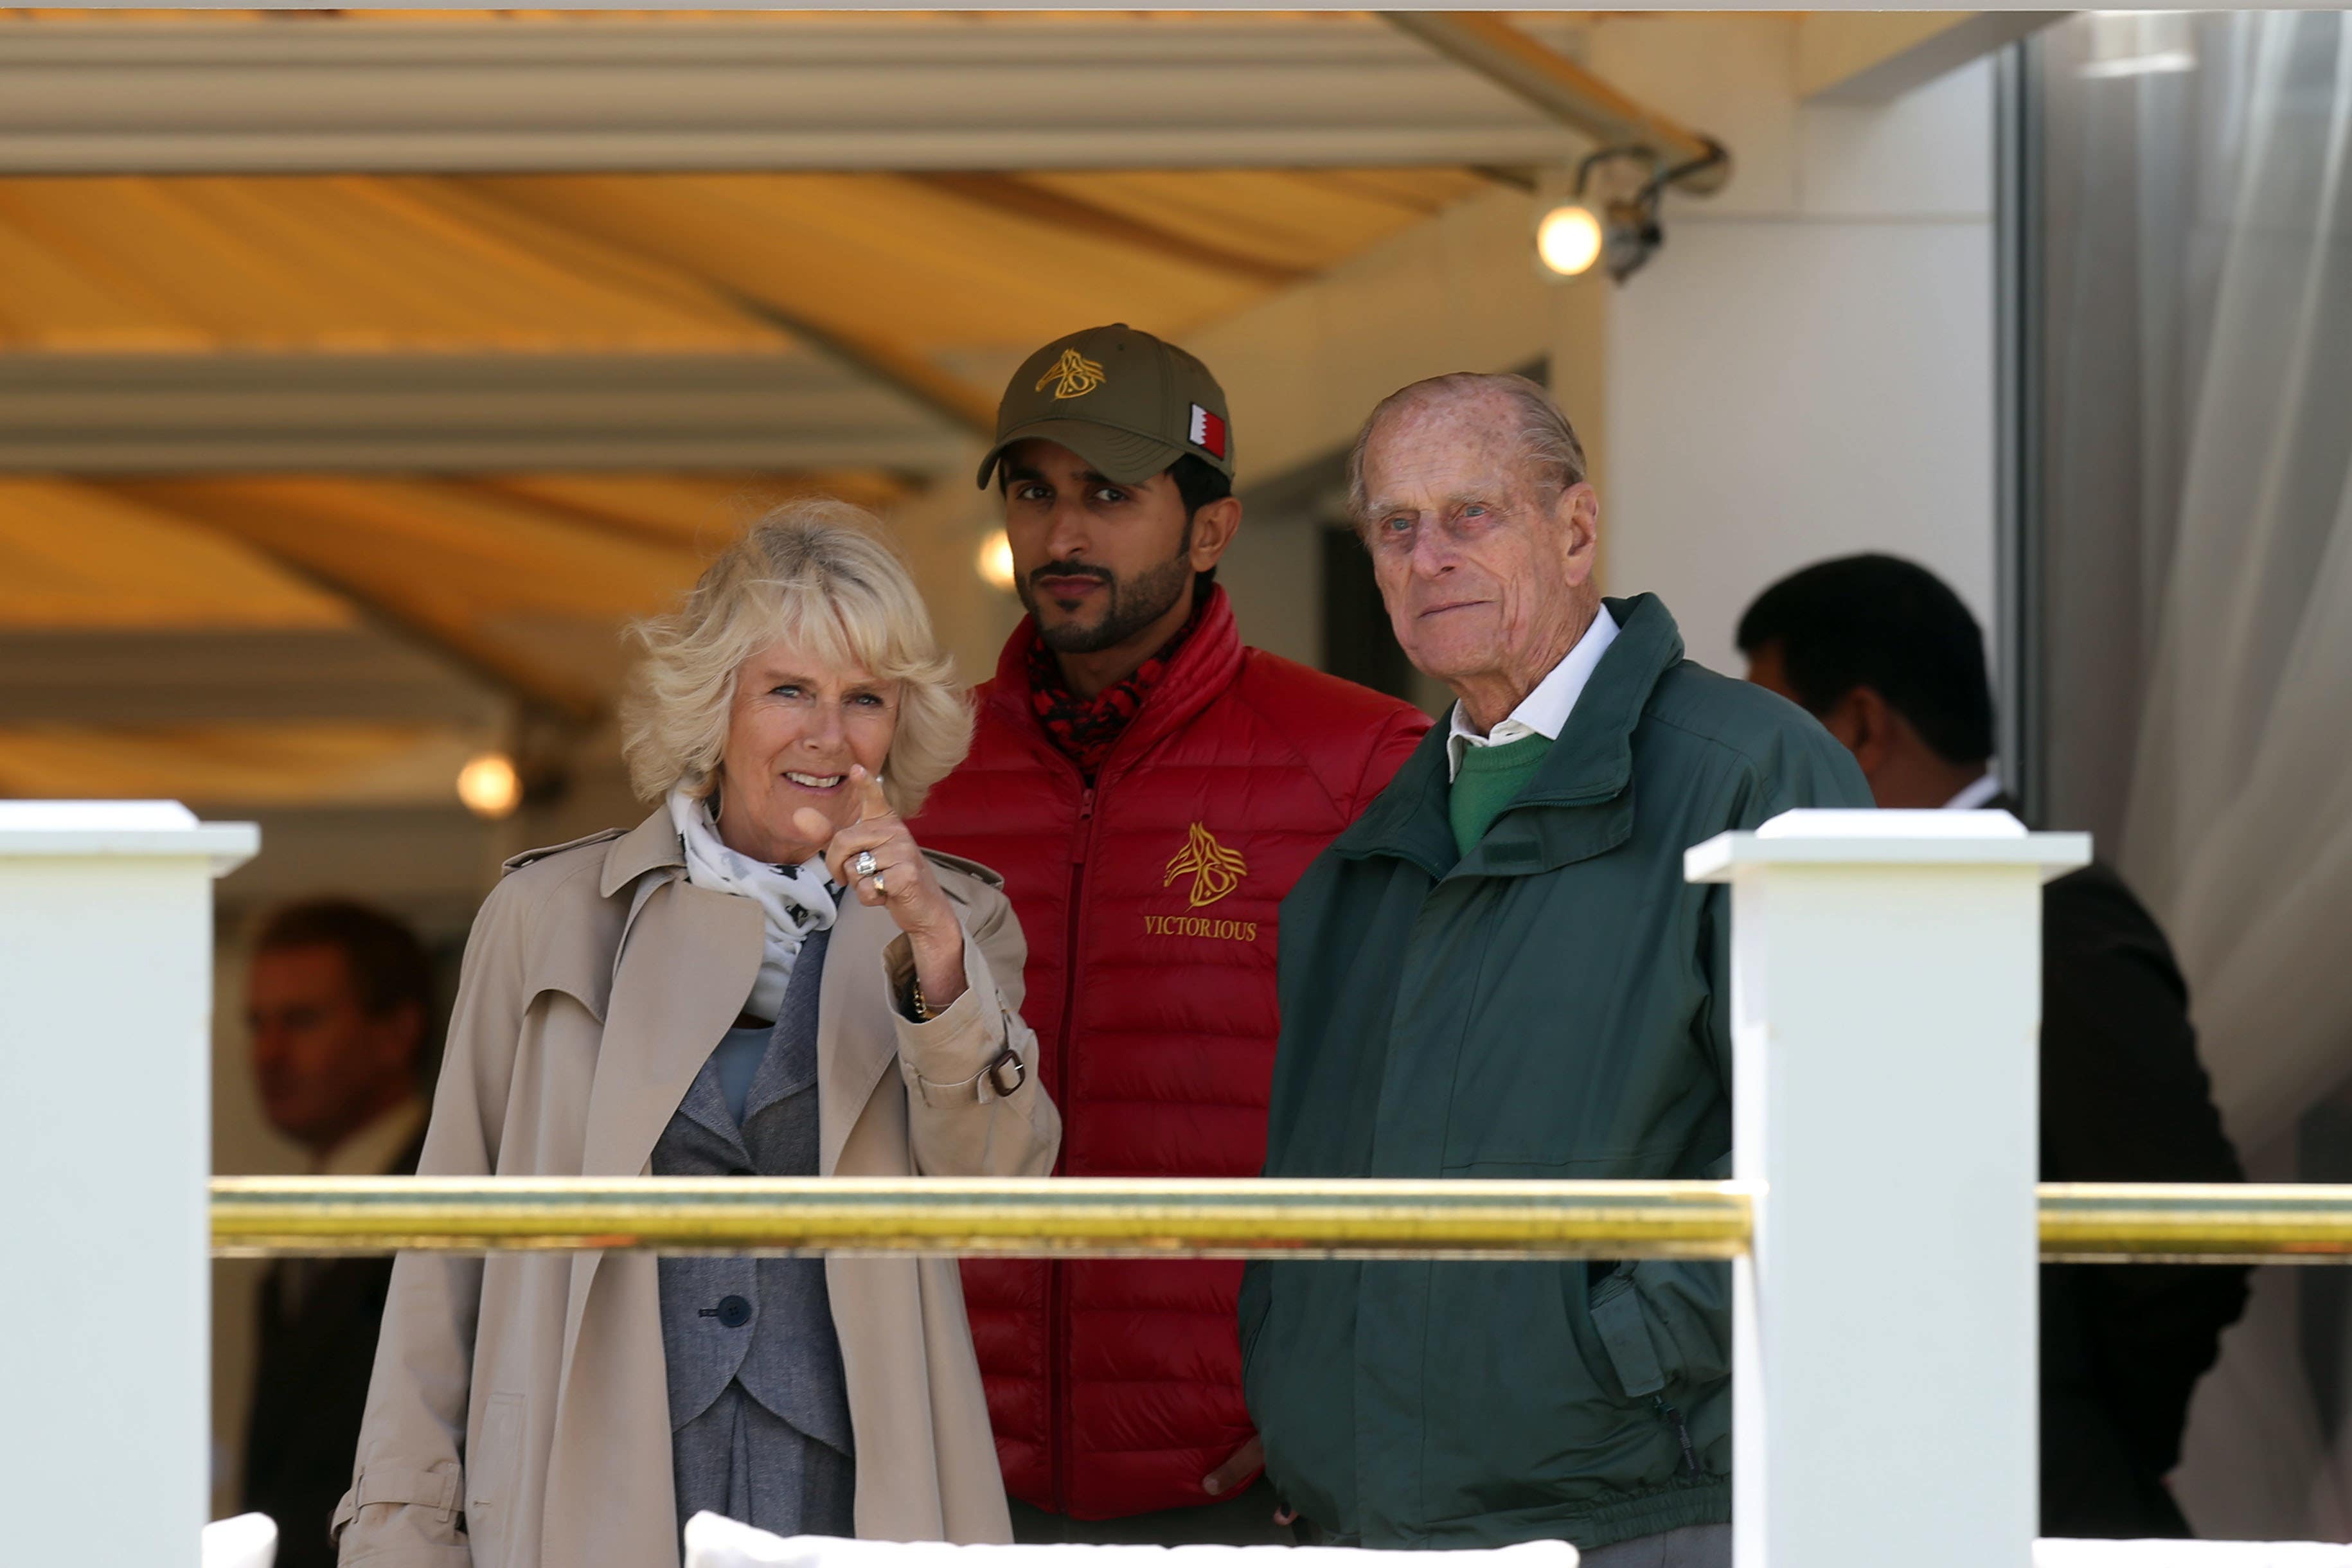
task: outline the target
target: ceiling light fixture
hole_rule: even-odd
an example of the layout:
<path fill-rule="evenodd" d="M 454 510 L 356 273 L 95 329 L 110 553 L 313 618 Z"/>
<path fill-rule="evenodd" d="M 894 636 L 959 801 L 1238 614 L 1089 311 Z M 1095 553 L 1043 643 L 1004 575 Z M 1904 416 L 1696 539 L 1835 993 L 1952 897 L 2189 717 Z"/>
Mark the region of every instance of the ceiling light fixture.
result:
<path fill-rule="evenodd" d="M 1581 203 L 1571 203 L 1552 208 L 1538 220 L 1536 236 L 1537 255 L 1545 268 L 1560 278 L 1583 275 L 1599 258 L 1605 245 L 1601 217 Z"/>
<path fill-rule="evenodd" d="M 465 763 L 457 776 L 456 788 L 459 799 L 472 814 L 488 820 L 500 820 L 514 813 L 523 795 L 520 775 L 513 761 L 503 752 L 491 752 L 477 755 Z"/>
<path fill-rule="evenodd" d="M 976 572 L 989 586 L 1001 592 L 1009 592 L 1014 587 L 1014 568 L 1007 531 L 1001 528 L 992 531 L 982 542 L 975 562 Z"/>
<path fill-rule="evenodd" d="M 1727 155 L 1720 146 L 1709 141 L 1706 156 L 1671 166 L 1651 149 L 1639 146 L 1604 148 L 1585 158 L 1577 169 L 1573 201 L 1552 207 L 1538 218 L 1535 237 L 1538 259 L 1549 273 L 1563 279 L 1580 275 L 1602 261 L 1612 279 L 1622 284 L 1663 243 L 1658 200 L 1668 186 L 1727 162 Z"/>

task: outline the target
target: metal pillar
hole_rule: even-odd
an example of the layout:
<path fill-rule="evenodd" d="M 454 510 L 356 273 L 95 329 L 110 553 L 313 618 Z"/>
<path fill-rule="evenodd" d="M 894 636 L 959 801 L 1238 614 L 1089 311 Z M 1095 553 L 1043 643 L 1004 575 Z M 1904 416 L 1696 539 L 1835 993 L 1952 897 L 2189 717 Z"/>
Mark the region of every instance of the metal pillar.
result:
<path fill-rule="evenodd" d="M 1685 863 L 1691 879 L 1731 884 L 1736 1177 L 1759 1184 L 1751 1254 L 1735 1264 L 1735 1564 L 1744 1568 L 2027 1568 L 2037 1530 L 2036 1240 L 2040 884 L 2089 858 L 2085 835 L 2031 835 L 2003 812 L 1801 812 L 1694 847 Z"/>
<path fill-rule="evenodd" d="M 212 951 L 211 880 L 253 855 L 258 836 L 253 825 L 202 826 L 178 804 L 0 802 L 0 1507 L 11 1563 L 194 1564 L 207 1509 L 209 1301 L 207 1214 Z"/>

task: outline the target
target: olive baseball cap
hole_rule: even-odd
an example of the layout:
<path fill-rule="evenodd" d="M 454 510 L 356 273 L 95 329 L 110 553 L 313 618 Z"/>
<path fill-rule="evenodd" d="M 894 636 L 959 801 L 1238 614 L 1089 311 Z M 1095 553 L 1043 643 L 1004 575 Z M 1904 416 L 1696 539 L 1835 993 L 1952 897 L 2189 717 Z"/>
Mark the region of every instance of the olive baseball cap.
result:
<path fill-rule="evenodd" d="M 1165 470 L 1185 455 L 1196 456 L 1231 478 L 1234 472 L 1226 400 L 1218 382 L 1196 357 L 1152 335 L 1121 323 L 1069 333 L 1035 351 L 1013 374 L 999 405 L 995 440 L 978 469 L 978 485 L 987 489 L 1006 448 L 1024 439 L 1044 439 L 1066 447 L 1113 482 L 1134 485 Z"/>

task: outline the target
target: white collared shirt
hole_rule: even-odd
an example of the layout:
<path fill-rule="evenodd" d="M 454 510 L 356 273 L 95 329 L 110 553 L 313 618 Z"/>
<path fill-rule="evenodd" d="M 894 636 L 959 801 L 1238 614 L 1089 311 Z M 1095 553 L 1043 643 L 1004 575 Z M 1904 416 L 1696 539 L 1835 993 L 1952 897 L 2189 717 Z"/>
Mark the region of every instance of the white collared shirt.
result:
<path fill-rule="evenodd" d="M 1503 745 L 1537 734 L 1556 741 L 1565 728 L 1574 706 L 1604 653 L 1620 630 L 1604 605 L 1576 645 L 1506 718 L 1483 737 L 1475 731 L 1459 700 L 1453 707 L 1447 746 L 1449 782 L 1457 775 L 1463 757 L 1470 748 Z"/>
<path fill-rule="evenodd" d="M 1942 808 L 1946 810 L 1972 810 L 1980 808 L 2000 794 L 2002 785 L 1997 774 L 1989 770 L 1985 774 L 1956 794 Z"/>
<path fill-rule="evenodd" d="M 387 1174 L 426 1125 L 430 1107 L 423 1098 L 410 1095 L 341 1141 L 318 1164 L 318 1174 L 335 1176 L 379 1176 Z"/>

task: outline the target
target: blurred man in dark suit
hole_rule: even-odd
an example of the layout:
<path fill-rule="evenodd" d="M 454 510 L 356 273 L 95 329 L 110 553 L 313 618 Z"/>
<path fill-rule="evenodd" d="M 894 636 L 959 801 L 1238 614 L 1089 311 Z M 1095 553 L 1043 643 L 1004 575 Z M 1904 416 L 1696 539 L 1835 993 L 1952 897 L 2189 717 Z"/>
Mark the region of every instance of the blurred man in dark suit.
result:
<path fill-rule="evenodd" d="M 1737 636 L 1752 679 L 1808 709 L 1854 754 L 1880 807 L 2017 810 L 1991 770 L 1993 711 L 1980 631 L 1973 616 L 1948 585 L 1916 564 L 1884 555 L 1855 555 L 1811 565 L 1766 590 L 1744 615 Z M 2109 867 L 2099 862 L 2049 884 L 2044 896 L 2041 1175 L 2045 1181 L 2227 1182 L 2243 1179 L 2198 1057 L 2185 984 L 2161 930 Z M 2102 1538 L 2185 1537 L 2192 1532 L 2163 1481 L 2177 1461 L 2189 1395 L 2246 1299 L 2245 1270 L 2224 1266 L 2056 1266 L 2042 1270 L 2042 1531 L 2044 1535 Z"/>
<path fill-rule="evenodd" d="M 271 915 L 259 930 L 247 988 L 254 1068 L 267 1114 L 276 1128 L 308 1149 L 316 1173 L 335 1175 L 408 1174 L 415 1168 L 428 1110 L 418 1086 L 433 1016 L 430 963 L 415 933 L 393 918 L 354 902 L 322 900 L 289 906 Z M 257 1363 L 244 1471 L 245 1507 L 271 1515 L 280 1529 L 278 1568 L 328 1568 L 336 1559 L 328 1527 L 338 1500 L 348 1487 L 391 1271 L 391 1258 L 279 1259 L 270 1268 L 261 1294 Z"/>

